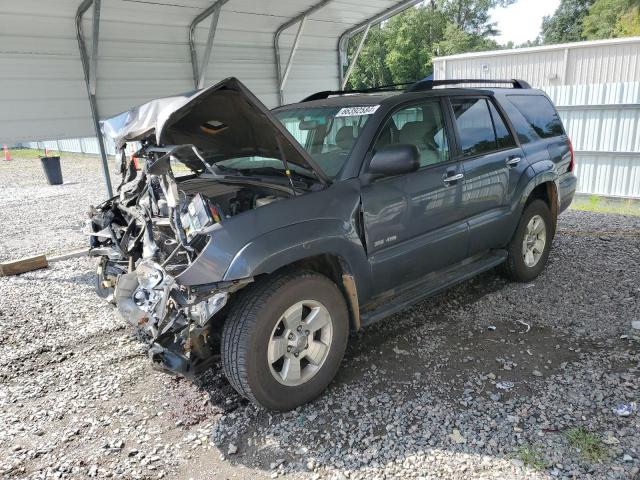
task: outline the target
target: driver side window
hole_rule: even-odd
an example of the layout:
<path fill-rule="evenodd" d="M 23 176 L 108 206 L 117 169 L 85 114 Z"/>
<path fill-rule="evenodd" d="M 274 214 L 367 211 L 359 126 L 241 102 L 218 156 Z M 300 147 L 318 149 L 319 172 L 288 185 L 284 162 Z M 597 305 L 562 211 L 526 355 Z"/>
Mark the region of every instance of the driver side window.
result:
<path fill-rule="evenodd" d="M 375 150 L 385 146 L 399 144 L 411 144 L 416 146 L 420 154 L 420 166 L 423 167 L 447 161 L 449 160 L 449 151 L 444 126 L 443 114 L 439 100 L 430 100 L 402 108 L 395 112 L 383 127 L 375 145 Z"/>

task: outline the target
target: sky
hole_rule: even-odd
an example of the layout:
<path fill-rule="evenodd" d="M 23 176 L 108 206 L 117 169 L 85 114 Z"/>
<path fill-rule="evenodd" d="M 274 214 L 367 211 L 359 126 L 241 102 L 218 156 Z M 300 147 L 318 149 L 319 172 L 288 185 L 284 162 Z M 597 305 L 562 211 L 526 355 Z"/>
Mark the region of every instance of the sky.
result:
<path fill-rule="evenodd" d="M 516 44 L 520 44 L 530 40 L 534 40 L 540 32 L 543 16 L 550 15 L 555 11 L 561 0 L 516 0 L 515 3 L 505 8 L 496 8 L 491 13 L 491 21 L 497 23 L 497 28 L 501 33 L 495 38 L 498 43 L 503 44 L 512 41 Z"/>

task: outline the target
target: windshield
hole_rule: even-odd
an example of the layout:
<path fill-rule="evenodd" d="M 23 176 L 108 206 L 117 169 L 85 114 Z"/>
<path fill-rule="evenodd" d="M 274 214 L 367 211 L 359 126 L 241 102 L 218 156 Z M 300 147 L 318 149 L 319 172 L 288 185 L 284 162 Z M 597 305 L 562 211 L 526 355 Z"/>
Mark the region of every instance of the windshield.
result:
<path fill-rule="evenodd" d="M 369 117 L 376 111 L 378 106 L 337 106 L 329 107 L 296 108 L 274 112 L 276 117 L 311 156 L 327 176 L 334 180 L 342 169 L 356 140 Z M 240 170 L 244 173 L 248 173 L 253 170 L 257 172 L 266 169 L 278 169 L 284 171 L 284 166 L 281 159 L 254 156 L 227 160 L 215 163 L 220 167 Z M 289 165 L 290 169 L 300 174 L 311 175 L 310 171 L 295 165 Z"/>

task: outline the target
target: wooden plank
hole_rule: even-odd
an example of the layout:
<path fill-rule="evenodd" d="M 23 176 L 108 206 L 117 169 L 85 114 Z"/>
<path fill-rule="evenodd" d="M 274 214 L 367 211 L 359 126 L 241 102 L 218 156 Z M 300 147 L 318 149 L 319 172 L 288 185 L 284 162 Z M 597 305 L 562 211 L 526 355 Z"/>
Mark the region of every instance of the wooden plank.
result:
<path fill-rule="evenodd" d="M 51 256 L 47 256 L 47 261 L 50 263 L 61 261 L 73 258 L 76 258 L 88 255 L 89 251 L 88 246 L 87 248 L 79 249 L 67 252 L 59 255 Z"/>
<path fill-rule="evenodd" d="M 0 276 L 6 276 L 15 275 L 31 271 L 48 267 L 48 263 L 45 255 L 37 255 L 39 256 L 26 257 L 18 260 L 2 263 L 0 263 Z"/>

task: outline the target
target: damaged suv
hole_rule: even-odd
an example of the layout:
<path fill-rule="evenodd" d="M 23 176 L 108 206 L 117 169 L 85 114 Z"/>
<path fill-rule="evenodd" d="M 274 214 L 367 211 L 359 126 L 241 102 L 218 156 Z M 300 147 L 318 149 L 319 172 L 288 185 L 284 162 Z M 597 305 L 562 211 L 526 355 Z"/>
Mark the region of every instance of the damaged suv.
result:
<path fill-rule="evenodd" d="M 355 92 L 320 92 L 300 102 L 270 111 L 238 80 L 232 77 L 212 87 L 189 94 L 152 101 L 103 123 L 103 130 L 115 139 L 118 167 L 123 178 L 118 196 L 91 210 L 91 254 L 99 258 L 97 291 L 111 296 L 123 318 L 141 329 L 150 341 L 149 357 L 161 369 L 189 377 L 220 362 L 225 376 L 241 395 L 269 409 L 288 410 L 315 399 L 327 386 L 338 370 L 351 331 L 386 317 L 474 275 L 498 266 L 511 280 L 530 281 L 545 268 L 559 213 L 569 206 L 575 192 L 573 150 L 554 107 L 545 94 L 519 81 L 508 81 L 511 88 L 434 88 L 473 81 L 421 81 L 403 90 L 383 89 Z M 126 143 L 137 141 L 141 146 L 134 156 L 145 161 L 140 173 L 134 168 L 134 157 L 125 158 Z"/>

